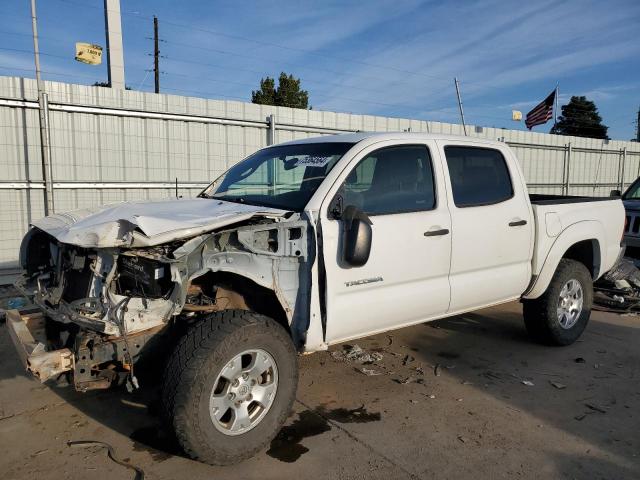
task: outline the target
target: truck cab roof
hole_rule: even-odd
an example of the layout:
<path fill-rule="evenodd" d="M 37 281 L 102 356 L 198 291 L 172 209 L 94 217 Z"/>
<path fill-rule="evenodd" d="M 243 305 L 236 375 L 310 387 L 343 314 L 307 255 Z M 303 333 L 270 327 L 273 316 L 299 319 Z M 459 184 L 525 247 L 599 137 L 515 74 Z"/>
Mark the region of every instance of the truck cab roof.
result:
<path fill-rule="evenodd" d="M 356 132 L 354 133 L 327 135 L 295 140 L 279 144 L 277 146 L 312 143 L 326 143 L 330 142 L 343 143 L 363 143 L 367 144 L 390 140 L 405 140 L 408 142 L 414 141 L 437 140 L 447 140 L 459 142 L 462 141 L 470 141 L 491 144 L 501 144 L 504 142 L 482 138 L 457 135 L 434 133 L 410 132 Z"/>

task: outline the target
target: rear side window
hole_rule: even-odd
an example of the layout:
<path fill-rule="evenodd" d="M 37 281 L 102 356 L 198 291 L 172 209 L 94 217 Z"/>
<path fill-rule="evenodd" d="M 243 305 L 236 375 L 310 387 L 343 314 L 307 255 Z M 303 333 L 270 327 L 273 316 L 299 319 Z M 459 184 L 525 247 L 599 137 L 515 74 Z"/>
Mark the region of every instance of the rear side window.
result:
<path fill-rule="evenodd" d="M 451 182 L 454 202 L 457 207 L 470 207 L 500 203 L 513 197 L 513 188 L 509 172 L 504 157 L 498 150 L 472 147 L 449 146 L 444 149 Z"/>
<path fill-rule="evenodd" d="M 349 175 L 340 190 L 344 206 L 354 205 L 369 215 L 379 215 L 430 210 L 434 209 L 436 205 L 433 173 L 430 154 L 425 145 L 404 145 L 384 148 L 373 152 L 359 162 Z"/>

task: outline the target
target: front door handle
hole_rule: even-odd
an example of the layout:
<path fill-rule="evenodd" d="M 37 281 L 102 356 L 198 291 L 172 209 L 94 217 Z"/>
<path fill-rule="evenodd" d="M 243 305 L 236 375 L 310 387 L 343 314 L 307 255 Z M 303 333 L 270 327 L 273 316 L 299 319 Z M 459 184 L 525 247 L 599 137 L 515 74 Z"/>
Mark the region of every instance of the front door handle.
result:
<path fill-rule="evenodd" d="M 448 229 L 440 229 L 436 230 L 430 230 L 424 233 L 424 236 L 428 237 L 433 236 L 439 236 L 446 235 L 450 232 L 449 231 Z"/>
<path fill-rule="evenodd" d="M 527 221 L 525 220 L 516 220 L 518 221 L 513 221 L 508 224 L 510 227 L 523 226 L 527 224 Z"/>

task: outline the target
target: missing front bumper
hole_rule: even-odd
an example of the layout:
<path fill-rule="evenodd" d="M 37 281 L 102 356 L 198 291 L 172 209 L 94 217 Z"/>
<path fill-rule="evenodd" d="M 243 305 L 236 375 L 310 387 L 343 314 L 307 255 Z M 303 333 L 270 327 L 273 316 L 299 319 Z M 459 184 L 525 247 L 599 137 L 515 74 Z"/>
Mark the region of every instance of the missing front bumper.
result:
<path fill-rule="evenodd" d="M 67 348 L 47 351 L 47 345 L 45 327 L 45 317 L 40 313 L 21 315 L 18 310 L 7 310 L 6 315 L 6 322 L 12 340 L 24 367 L 42 382 L 74 369 L 74 354 Z"/>

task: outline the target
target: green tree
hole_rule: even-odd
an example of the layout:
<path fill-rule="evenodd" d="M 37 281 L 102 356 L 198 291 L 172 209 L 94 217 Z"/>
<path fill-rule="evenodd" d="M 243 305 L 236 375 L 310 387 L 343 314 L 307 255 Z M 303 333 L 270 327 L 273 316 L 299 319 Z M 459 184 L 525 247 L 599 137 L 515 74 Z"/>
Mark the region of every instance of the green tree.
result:
<path fill-rule="evenodd" d="M 252 103 L 258 104 L 269 105 L 276 105 L 276 94 L 275 83 L 274 79 L 270 77 L 265 77 L 267 78 L 261 79 L 260 86 L 260 90 L 252 91 Z"/>
<path fill-rule="evenodd" d="M 267 105 L 282 106 L 305 109 L 309 108 L 308 105 L 308 92 L 301 89 L 301 84 L 300 79 L 297 79 L 292 76 L 282 72 L 279 77 L 278 82 L 278 88 L 275 87 L 275 80 L 270 77 L 262 78 L 260 84 L 260 89 L 256 91 L 252 91 L 252 103 Z"/>
<path fill-rule="evenodd" d="M 609 139 L 607 133 L 609 128 L 602 124 L 602 119 L 595 104 L 584 96 L 572 96 L 569 103 L 562 106 L 562 113 L 557 122 L 549 132 L 553 134 L 604 139 Z"/>

